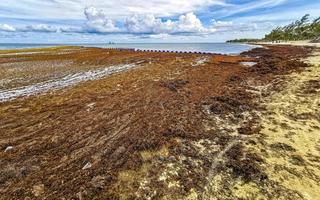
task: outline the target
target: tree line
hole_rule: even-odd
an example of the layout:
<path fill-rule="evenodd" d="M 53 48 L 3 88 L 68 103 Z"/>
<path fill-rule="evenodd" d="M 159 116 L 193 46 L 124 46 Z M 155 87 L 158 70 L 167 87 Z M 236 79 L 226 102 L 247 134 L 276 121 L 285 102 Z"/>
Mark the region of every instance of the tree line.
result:
<path fill-rule="evenodd" d="M 320 38 L 320 17 L 317 18 L 313 20 L 310 20 L 310 15 L 306 13 L 301 19 L 291 23 L 288 25 L 284 26 L 280 26 L 271 31 L 269 34 L 265 35 L 265 37 L 258 41 L 286 41 L 307 40 L 315 40 L 319 42 Z M 232 40 L 226 42 L 255 42 L 258 40 L 256 39 L 235 39 L 237 40 Z"/>

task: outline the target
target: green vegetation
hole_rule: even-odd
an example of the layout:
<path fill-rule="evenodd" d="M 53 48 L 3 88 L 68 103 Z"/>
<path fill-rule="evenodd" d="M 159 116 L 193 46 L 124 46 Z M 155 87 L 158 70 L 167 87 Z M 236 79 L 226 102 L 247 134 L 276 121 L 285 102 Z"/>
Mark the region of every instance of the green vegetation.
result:
<path fill-rule="evenodd" d="M 278 27 L 275 29 L 270 33 L 265 36 L 264 40 L 270 41 L 281 40 L 288 40 L 292 41 L 297 40 L 311 40 L 315 39 L 320 36 L 320 17 L 317 18 L 311 22 L 310 22 L 309 18 L 310 16 L 311 15 L 307 14 L 300 19 L 286 26 L 282 27 Z"/>
<path fill-rule="evenodd" d="M 247 42 L 268 41 L 286 41 L 307 40 L 314 40 L 315 42 L 319 42 L 320 40 L 320 17 L 317 18 L 311 21 L 309 20 L 310 16 L 311 15 L 307 14 L 306 15 L 301 18 L 301 19 L 291 23 L 291 24 L 282 27 L 278 27 L 273 30 L 262 39 L 260 40 L 252 39 L 254 40 L 246 39 L 239 39 L 227 41 L 228 42 Z"/>
<path fill-rule="evenodd" d="M 258 42 L 262 40 L 260 39 L 253 39 L 243 38 L 245 39 L 240 39 L 228 40 L 227 43 L 241 43 L 254 42 Z"/>

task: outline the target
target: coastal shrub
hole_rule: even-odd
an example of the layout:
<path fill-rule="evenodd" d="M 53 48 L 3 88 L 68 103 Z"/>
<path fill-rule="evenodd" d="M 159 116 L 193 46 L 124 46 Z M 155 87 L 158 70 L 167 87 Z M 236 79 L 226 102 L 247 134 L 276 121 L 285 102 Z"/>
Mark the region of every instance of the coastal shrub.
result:
<path fill-rule="evenodd" d="M 285 26 L 280 26 L 274 29 L 262 39 L 240 39 L 230 40 L 226 42 L 249 42 L 270 41 L 291 41 L 306 40 L 310 40 L 314 42 L 319 42 L 320 38 L 320 17 L 318 17 L 312 20 L 310 20 L 310 15 L 306 13 L 301 19 L 291 23 Z"/>
<path fill-rule="evenodd" d="M 310 19 L 310 15 L 306 13 L 301 19 L 291 23 L 288 25 L 282 27 L 278 27 L 265 36 L 264 40 L 270 41 L 283 40 L 293 41 L 298 40 L 312 40 L 319 37 L 320 35 L 320 17 L 317 18 L 311 21 Z"/>

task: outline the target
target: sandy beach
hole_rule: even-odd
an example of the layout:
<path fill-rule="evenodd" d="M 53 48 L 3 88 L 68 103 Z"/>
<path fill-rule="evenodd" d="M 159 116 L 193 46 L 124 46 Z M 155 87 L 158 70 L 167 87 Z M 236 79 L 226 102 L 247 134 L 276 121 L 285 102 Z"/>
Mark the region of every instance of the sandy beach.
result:
<path fill-rule="evenodd" d="M 257 48 L 236 56 L 177 53 L 141 52 L 79 47 L 56 47 L 37 49 L 0 51 L 0 199 L 283 199 L 319 199 L 320 181 L 320 117 L 319 113 L 320 75 L 319 66 L 320 52 L 319 45 L 260 44 L 265 48 Z"/>
<path fill-rule="evenodd" d="M 320 43 L 313 43 L 309 40 L 306 40 L 302 41 L 289 41 L 283 42 L 285 41 L 277 42 L 257 42 L 252 44 L 265 45 L 285 45 L 302 46 L 309 46 L 318 47 L 318 48 L 320 47 Z"/>

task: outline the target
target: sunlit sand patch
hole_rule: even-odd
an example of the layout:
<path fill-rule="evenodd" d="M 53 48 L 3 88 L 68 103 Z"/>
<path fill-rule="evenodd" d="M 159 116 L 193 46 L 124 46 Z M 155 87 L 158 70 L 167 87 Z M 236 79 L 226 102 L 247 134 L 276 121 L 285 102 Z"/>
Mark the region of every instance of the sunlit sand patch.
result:
<path fill-rule="evenodd" d="M 158 186 L 154 185 L 154 181 L 160 182 L 164 184 L 169 188 L 171 187 L 175 187 L 177 183 L 171 180 L 171 175 L 177 175 L 177 169 L 172 163 L 167 166 L 165 171 L 162 172 L 158 177 L 153 177 L 151 174 L 153 169 L 161 170 L 161 167 L 158 166 L 159 164 L 157 160 L 160 158 L 168 158 L 168 147 L 164 146 L 156 151 L 141 151 L 140 154 L 144 162 L 141 167 L 137 170 L 129 170 L 121 171 L 118 176 L 117 184 L 120 187 L 115 188 L 116 192 L 120 194 L 121 199 L 127 199 L 133 196 L 140 198 L 147 199 L 151 199 L 158 194 Z"/>
<path fill-rule="evenodd" d="M 49 91 L 50 90 L 55 90 L 60 89 L 77 84 L 84 81 L 95 80 L 111 74 L 117 73 L 131 69 L 136 67 L 138 65 L 132 64 L 122 65 L 112 66 L 101 69 L 77 73 L 65 76 L 62 79 L 45 82 L 39 83 L 33 85 L 17 88 L 6 90 L 0 90 L 0 101 L 6 101 L 14 99 L 20 97 L 33 95 Z"/>
<path fill-rule="evenodd" d="M 215 152 L 209 151 L 205 151 L 207 152 L 206 156 L 212 156 L 212 162 L 208 173 L 206 178 L 207 182 L 205 185 L 203 192 L 199 194 L 201 198 L 206 200 L 217 199 L 222 199 L 229 195 L 230 190 L 225 187 L 231 187 L 233 183 L 233 177 L 231 177 L 230 170 L 224 166 L 228 165 L 227 152 L 229 151 L 237 145 L 249 140 L 255 136 L 249 135 L 243 135 L 239 133 L 239 128 L 243 127 L 247 122 L 251 121 L 256 118 L 259 113 L 254 110 L 248 111 L 241 111 L 238 113 L 230 113 L 230 114 L 221 116 L 211 113 L 209 108 L 206 105 L 204 108 L 206 112 L 209 116 L 209 120 L 204 122 L 204 125 L 207 130 L 214 130 L 218 131 L 220 135 L 225 135 L 229 138 L 225 145 L 215 145 Z M 223 172 L 219 172 L 222 167 L 224 170 Z"/>
<path fill-rule="evenodd" d="M 33 55 L 38 54 L 36 55 L 42 54 L 46 54 L 50 55 L 50 54 L 54 55 L 58 55 L 69 54 L 74 52 L 74 50 L 63 50 L 65 51 L 55 52 L 52 51 L 52 52 L 41 51 L 37 52 L 38 51 L 32 52 L 24 52 L 8 53 L 3 53 L 1 54 L 0 52 L 0 57 L 15 56 L 22 56 Z"/>
<path fill-rule="evenodd" d="M 1 52 L 0 50 L 0 57 L 13 56 L 23 56 L 39 54 L 57 55 L 61 55 L 66 54 L 73 53 L 77 51 L 79 51 L 82 49 L 70 48 L 66 48 L 62 49 L 56 48 L 58 49 L 50 48 L 43 48 L 43 50 L 37 51 L 32 51 L 32 50 L 20 52 Z M 58 50 L 60 51 L 57 51 Z"/>
<path fill-rule="evenodd" d="M 193 66 L 199 66 L 204 64 L 210 59 L 207 57 L 200 57 L 202 58 L 197 58 L 194 63 L 190 64 Z"/>
<path fill-rule="evenodd" d="M 158 151 L 144 151 L 140 152 L 141 155 L 144 161 L 152 160 L 154 157 L 158 156 L 162 156 L 167 157 L 169 153 L 167 148 L 168 147 L 164 146 Z"/>
<path fill-rule="evenodd" d="M 65 51 L 73 51 L 82 50 L 83 47 L 79 46 L 53 46 L 51 47 L 42 47 L 36 48 L 38 47 L 32 48 L 13 49 L 1 50 L 0 49 L 0 54 L 15 53 L 35 52 L 48 52 Z"/>
<path fill-rule="evenodd" d="M 5 53 L 1 54 L 0 52 L 0 57 L 6 56 L 10 56 L 25 55 L 40 54 L 42 53 L 42 54 L 46 52 L 18 52 L 16 53 Z"/>
<path fill-rule="evenodd" d="M 251 67 L 255 65 L 256 64 L 258 63 L 255 62 L 241 62 L 239 63 L 248 67 Z"/>
<path fill-rule="evenodd" d="M 266 111 L 261 117 L 261 123 L 262 127 L 261 134 L 264 135 L 263 142 L 253 148 L 249 146 L 246 147 L 252 149 L 264 156 L 265 162 L 265 167 L 269 180 L 278 186 L 274 188 L 270 186 L 264 188 L 264 192 L 261 193 L 261 186 L 244 184 L 237 184 L 237 190 L 234 190 L 235 196 L 246 198 L 258 198 L 259 196 L 254 196 L 252 192 L 257 193 L 257 190 L 263 196 L 259 198 L 269 198 L 268 195 L 277 194 L 276 188 L 281 189 L 283 199 L 291 198 L 300 199 L 320 199 L 320 183 L 320 148 L 319 144 L 320 140 L 320 116 L 319 99 L 320 93 L 316 90 L 311 90 L 311 93 L 306 92 L 307 83 L 311 81 L 320 80 L 320 68 L 315 64 L 319 64 L 319 54 L 316 53 L 306 60 L 315 65 L 306 69 L 303 72 L 290 74 L 286 79 L 285 88 L 281 91 L 272 95 L 269 99 L 265 101 Z"/>
<path fill-rule="evenodd" d="M 143 165 L 138 171 L 130 170 L 120 172 L 118 176 L 118 180 L 117 185 L 119 185 L 119 187 L 115 188 L 117 193 L 121 194 L 120 197 L 122 199 L 127 199 L 131 197 L 136 196 L 142 198 L 144 194 L 144 191 L 149 191 L 152 189 L 147 185 L 149 185 L 149 181 L 146 177 L 148 176 L 148 172 L 150 171 L 151 165 L 149 164 L 143 164 Z M 151 197 L 155 195 L 155 191 L 153 191 L 150 195 Z"/>
<path fill-rule="evenodd" d="M 260 192 L 255 183 L 249 182 L 251 183 L 245 183 L 239 180 L 238 180 L 236 184 L 232 186 L 231 190 L 233 191 L 235 195 L 234 196 L 238 199 L 264 199 L 263 196 L 262 196 L 259 194 Z"/>
<path fill-rule="evenodd" d="M 320 52 L 318 51 L 319 52 L 314 52 L 311 56 L 305 59 L 304 60 L 309 63 L 315 65 L 320 65 Z"/>
<path fill-rule="evenodd" d="M 191 188 L 187 194 L 184 190 L 185 186 L 183 182 L 181 182 L 180 178 L 190 176 L 190 173 L 199 173 L 199 176 L 205 176 L 204 162 L 200 159 L 196 159 L 185 155 L 173 156 L 169 154 L 167 147 L 163 146 L 162 148 L 156 151 L 142 151 L 140 154 L 145 163 L 137 171 L 129 170 L 120 172 L 118 179 L 118 185 L 122 186 L 117 193 L 123 194 L 121 199 L 126 199 L 130 197 L 131 194 L 139 198 L 146 199 L 150 199 L 154 198 L 159 194 L 163 194 L 163 199 L 199 199 L 199 191 L 195 188 Z M 209 159 L 214 159 L 216 154 L 222 153 L 221 145 L 215 144 L 215 142 L 207 139 L 202 139 L 190 142 L 179 139 L 177 139 L 177 143 L 182 149 L 191 148 L 195 151 L 195 154 L 201 157 L 206 157 Z M 190 170 L 190 163 L 194 167 Z"/>

